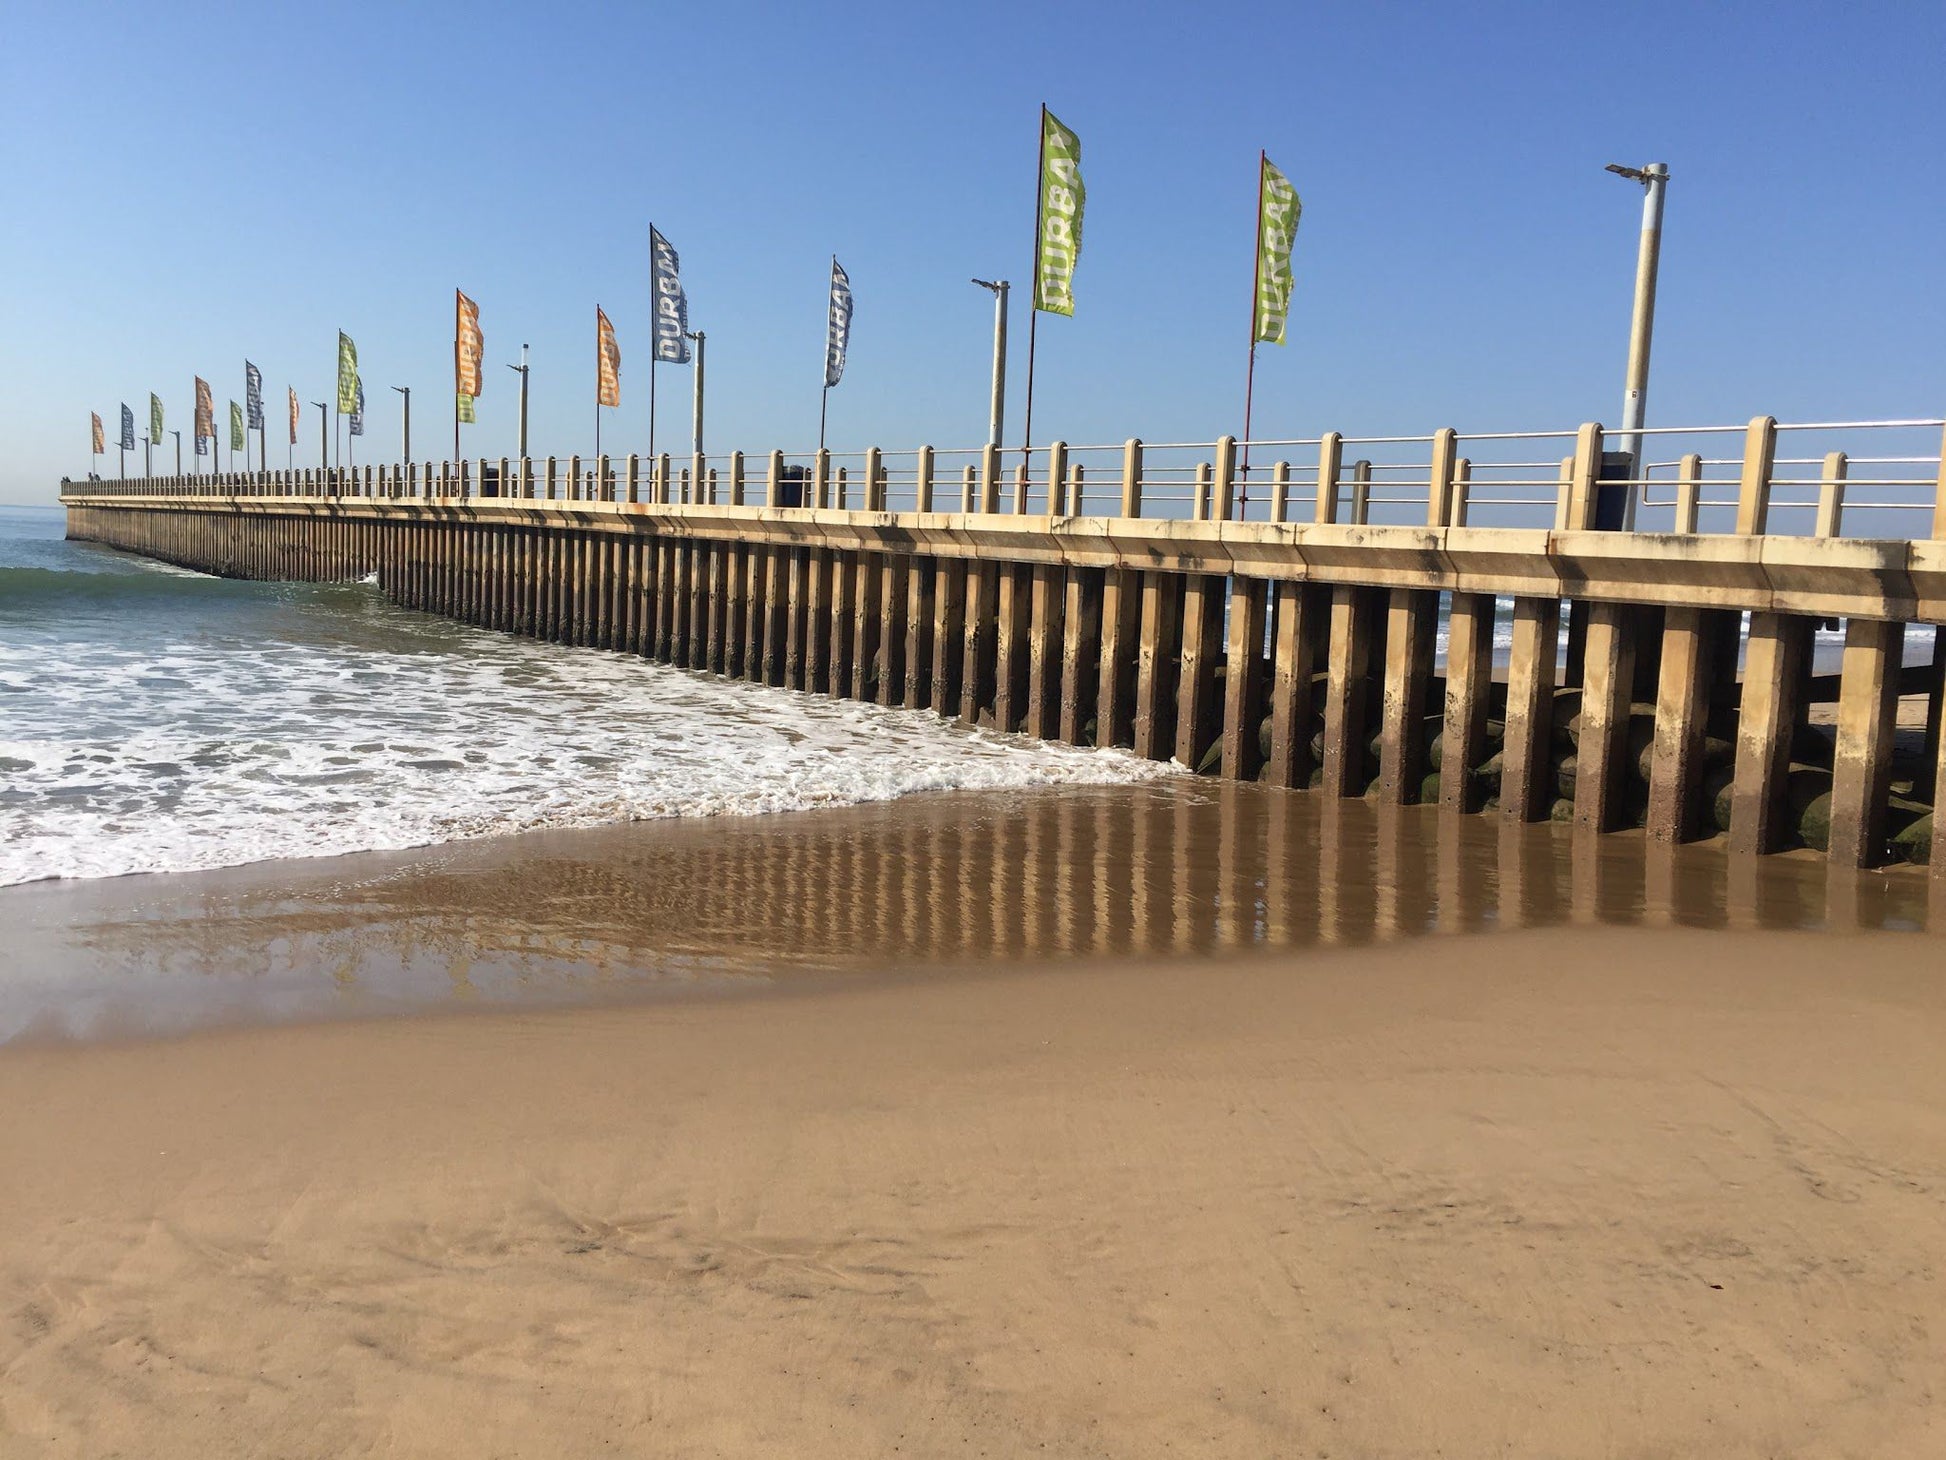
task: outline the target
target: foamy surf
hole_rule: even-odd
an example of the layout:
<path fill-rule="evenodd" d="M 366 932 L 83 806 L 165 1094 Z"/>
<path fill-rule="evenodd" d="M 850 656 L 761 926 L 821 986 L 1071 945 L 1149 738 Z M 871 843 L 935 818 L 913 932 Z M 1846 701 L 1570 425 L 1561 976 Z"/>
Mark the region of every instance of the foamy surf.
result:
<path fill-rule="evenodd" d="M 967 730 L 937 717 L 699 676 L 620 654 L 536 644 L 393 608 L 368 586 L 268 585 L 105 567 L 96 549 L 66 548 L 92 554 L 94 573 L 0 567 L 0 884 L 218 868 L 274 859 L 399 849 L 477 837 L 669 817 L 742 816 L 875 801 L 926 791 L 1131 781 L 1168 773 L 1168 768 L 1119 752 L 1098 752 Z"/>

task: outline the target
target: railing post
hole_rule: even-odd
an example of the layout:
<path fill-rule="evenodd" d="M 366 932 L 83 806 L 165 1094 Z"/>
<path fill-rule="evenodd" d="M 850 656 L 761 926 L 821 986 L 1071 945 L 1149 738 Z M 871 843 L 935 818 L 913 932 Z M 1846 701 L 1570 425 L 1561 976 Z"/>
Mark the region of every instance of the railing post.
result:
<path fill-rule="evenodd" d="M 1228 521 L 1233 514 L 1237 449 L 1236 438 L 1226 435 L 1216 442 L 1213 490 L 1209 515 L 1213 520 Z"/>
<path fill-rule="evenodd" d="M 1834 538 L 1841 535 L 1841 528 L 1846 479 L 1848 472 L 1848 458 L 1846 452 L 1834 451 L 1825 456 L 1816 517 L 1815 536 L 1819 538 Z"/>
<path fill-rule="evenodd" d="M 774 508 L 780 506 L 783 472 L 783 453 L 779 450 L 771 450 L 767 464 L 766 481 L 765 506 Z"/>
<path fill-rule="evenodd" d="M 1331 524 L 1337 522 L 1337 495 L 1342 466 L 1342 438 L 1339 432 L 1326 432 L 1320 442 L 1318 475 L 1314 519 L 1318 524 Z"/>
<path fill-rule="evenodd" d="M 1070 467 L 1065 504 L 1067 515 L 1072 516 L 1082 515 L 1085 503 L 1085 465 L 1078 462 Z"/>
<path fill-rule="evenodd" d="M 1024 515 L 1028 512 L 1029 484 L 1030 471 L 1027 460 L 1023 459 L 1015 472 L 1015 489 L 1013 511 L 1015 515 Z"/>
<path fill-rule="evenodd" d="M 606 453 L 597 457 L 595 466 L 596 476 L 595 488 L 590 495 L 595 501 L 607 501 L 612 499 L 610 484 L 610 458 Z"/>
<path fill-rule="evenodd" d="M 1679 480 L 1676 485 L 1675 518 L 1673 531 L 1678 534 L 1694 535 L 1698 529 L 1702 464 L 1700 453 L 1689 453 L 1680 458 L 1678 469 Z"/>
<path fill-rule="evenodd" d="M 718 502 L 718 468 L 710 467 L 705 470 L 705 489 L 699 492 L 699 498 L 702 503 L 715 506 Z"/>
<path fill-rule="evenodd" d="M 1064 515 L 1069 511 L 1066 500 L 1066 481 L 1068 470 L 1068 447 L 1066 441 L 1054 441 L 1048 449 L 1048 511 L 1050 516 Z"/>
<path fill-rule="evenodd" d="M 1352 474 L 1352 522 L 1359 525 L 1367 525 L 1369 521 L 1370 491 L 1372 480 L 1372 461 L 1361 458 L 1353 463 Z"/>
<path fill-rule="evenodd" d="M 673 499 L 672 461 L 670 454 L 665 452 L 660 455 L 656 464 L 656 501 L 667 506 Z"/>
<path fill-rule="evenodd" d="M 1767 531 L 1767 519 L 1776 448 L 1776 420 L 1769 416 L 1759 416 L 1752 419 L 1746 431 L 1739 490 L 1736 530 L 1739 535 L 1764 535 Z"/>
<path fill-rule="evenodd" d="M 882 476 L 882 449 L 874 446 L 867 449 L 865 460 L 865 481 L 862 494 L 862 508 L 869 511 L 884 511 Z"/>
<path fill-rule="evenodd" d="M 977 498 L 976 469 L 970 462 L 963 468 L 961 489 L 960 512 L 964 514 L 970 514 L 974 511 Z"/>
<path fill-rule="evenodd" d="M 695 498 L 699 503 L 703 497 L 706 468 L 705 455 L 701 452 L 694 452 L 692 456 L 692 466 L 689 478 Z"/>
<path fill-rule="evenodd" d="M 933 511 L 935 461 L 934 450 L 929 444 L 919 448 L 915 470 L 915 511 L 929 513 Z"/>
<path fill-rule="evenodd" d="M 1126 518 L 1140 518 L 1142 514 L 1142 491 L 1143 447 L 1140 438 L 1130 438 L 1125 442 L 1123 459 L 1121 515 Z"/>
<path fill-rule="evenodd" d="M 465 459 L 461 459 L 458 463 L 458 494 L 463 500 L 473 495 L 474 484 L 471 479 L 471 463 Z"/>
<path fill-rule="evenodd" d="M 1288 461 L 1280 460 L 1273 465 L 1272 492 L 1269 508 L 1270 521 L 1282 523 L 1287 520 L 1291 468 Z"/>
<path fill-rule="evenodd" d="M 745 499 L 745 464 L 742 450 L 733 451 L 729 459 L 729 479 L 730 505 L 743 506 Z"/>
<path fill-rule="evenodd" d="M 1453 525 L 1452 497 L 1457 435 L 1453 428 L 1442 428 L 1434 433 L 1431 446 L 1427 526 L 1435 528 Z"/>
<path fill-rule="evenodd" d="M 1462 457 L 1456 460 L 1453 469 L 1449 511 L 1449 526 L 1466 527 L 1470 501 L 1471 459 Z"/>
<path fill-rule="evenodd" d="M 980 493 L 978 510 L 987 513 L 997 513 L 999 509 L 1000 477 L 1000 450 L 997 444 L 989 443 L 983 448 L 980 466 Z"/>
<path fill-rule="evenodd" d="M 1589 530 L 1593 525 L 1596 493 L 1601 469 L 1603 431 L 1599 423 L 1584 423 L 1577 431 L 1575 453 L 1572 459 L 1567 489 L 1566 529 L 1572 531 Z"/>
<path fill-rule="evenodd" d="M 806 505 L 814 505 L 821 510 L 830 505 L 831 458 L 828 449 L 820 447 L 814 458 L 812 503 Z"/>
<path fill-rule="evenodd" d="M 1937 479 L 1932 529 L 1933 539 L 1946 539 L 1946 433 L 1942 433 L 1939 470 Z M 1935 841 L 1934 867 L 1946 866 L 1946 837 Z"/>
<path fill-rule="evenodd" d="M 627 501 L 632 504 L 639 502 L 640 462 L 638 453 L 631 452 L 627 458 Z"/>
<path fill-rule="evenodd" d="M 1199 521 L 1210 520 L 1212 516 L 1212 489 L 1213 475 L 1210 462 L 1202 462 L 1197 464 L 1192 504 L 1192 518 Z"/>
<path fill-rule="evenodd" d="M 578 501 L 582 494 L 582 482 L 581 459 L 578 453 L 569 456 L 567 467 L 567 498 L 571 501 Z"/>

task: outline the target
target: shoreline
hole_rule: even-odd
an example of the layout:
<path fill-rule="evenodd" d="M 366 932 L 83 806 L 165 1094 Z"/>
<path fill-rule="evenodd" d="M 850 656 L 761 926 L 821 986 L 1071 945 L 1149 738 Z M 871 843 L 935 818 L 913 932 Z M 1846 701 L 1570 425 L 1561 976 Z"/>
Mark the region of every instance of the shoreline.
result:
<path fill-rule="evenodd" d="M 1910 937 L 1601 927 L 1276 952 L 990 964 L 978 976 L 841 983 L 809 997 L 709 1000 L 201 1030 L 172 1040 L 0 1048 L 0 1163 L 0 1452 L 43 1455 L 397 1454 L 561 1453 L 1018 1454 L 1524 1453 L 1925 1454 L 1946 1442 L 1937 1318 L 1946 1266 L 1946 1108 L 1937 1073 L 1946 991 Z"/>

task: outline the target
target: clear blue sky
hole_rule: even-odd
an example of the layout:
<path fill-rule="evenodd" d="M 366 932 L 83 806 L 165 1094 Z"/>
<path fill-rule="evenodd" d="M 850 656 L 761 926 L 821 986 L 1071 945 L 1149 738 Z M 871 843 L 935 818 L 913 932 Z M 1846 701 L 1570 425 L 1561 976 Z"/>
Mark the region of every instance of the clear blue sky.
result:
<path fill-rule="evenodd" d="M 1665 160 L 1673 171 L 1650 417 L 1657 423 L 1939 413 L 1946 404 L 1946 289 L 1942 285 L 1945 7 L 1934 5 L 913 5 L 553 5 L 99 6 L 12 0 L 0 49 L 0 500 L 50 500 L 58 476 L 87 468 L 87 421 L 163 396 L 172 426 L 189 424 L 193 374 L 240 400 L 245 355 L 263 368 L 277 447 L 285 384 L 325 399 L 340 327 L 357 339 L 371 403 L 370 457 L 397 441 L 397 383 L 415 386 L 419 456 L 448 440 L 453 287 L 479 300 L 491 374 L 468 455 L 511 452 L 518 344 L 533 345 L 535 452 L 589 450 L 596 302 L 621 336 L 623 405 L 603 429 L 611 451 L 646 446 L 649 222 L 681 249 L 694 324 L 710 334 L 711 448 L 814 445 L 829 255 L 846 264 L 858 299 L 850 371 L 832 397 L 832 446 L 971 445 L 984 435 L 991 302 L 969 276 L 1028 277 L 1037 107 L 1044 99 L 1082 138 L 1089 203 L 1074 319 L 1042 319 L 1036 437 L 1206 439 L 1241 427 L 1257 148 L 1266 147 L 1304 196 L 1289 346 L 1261 352 L 1257 435 L 1548 427 L 1617 416 L 1641 194 L 1601 165 Z M 688 372 L 664 370 L 662 430 L 672 445 L 686 432 Z M 1018 433 L 1026 328 L 1017 307 L 1009 437 Z M 299 461 L 316 449 L 308 405 Z"/>

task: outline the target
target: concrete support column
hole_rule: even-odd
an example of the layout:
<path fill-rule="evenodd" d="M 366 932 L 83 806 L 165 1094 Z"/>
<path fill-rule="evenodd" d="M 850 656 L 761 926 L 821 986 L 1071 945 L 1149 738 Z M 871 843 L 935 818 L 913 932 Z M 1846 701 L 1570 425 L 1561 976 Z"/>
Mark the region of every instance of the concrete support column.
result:
<path fill-rule="evenodd" d="M 1426 723 L 1434 664 L 1438 593 L 1424 590 L 1392 589 L 1389 594 L 1381 732 L 1380 803 L 1397 806 L 1418 804 L 1427 772 Z"/>
<path fill-rule="evenodd" d="M 1116 566 L 1103 570 L 1100 619 L 1100 646 L 1096 695 L 1096 747 L 1103 748 L 1132 744 L 1137 673 L 1143 575 L 1139 569 Z"/>
<path fill-rule="evenodd" d="M 1307 785 L 1313 765 L 1310 742 L 1312 721 L 1315 714 L 1315 678 L 1318 662 L 1323 653 L 1330 616 L 1328 589 L 1293 581 L 1281 581 L 1276 585 L 1275 666 L 1271 684 L 1271 739 L 1266 778 L 1272 785 L 1295 788 Z"/>
<path fill-rule="evenodd" d="M 1362 795 L 1367 784 L 1368 702 L 1375 590 L 1335 584 L 1331 590 L 1324 727 L 1322 790 L 1326 796 L 1337 799 Z"/>
<path fill-rule="evenodd" d="M 1848 623 L 1841 681 L 1830 818 L 1829 859 L 1835 866 L 1871 868 L 1883 860 L 1893 738 L 1896 725 L 1904 630 L 1903 623 L 1853 617 Z"/>
<path fill-rule="evenodd" d="M 1553 799 L 1549 791 L 1549 755 L 1553 733 L 1554 692 L 1559 653 L 1560 600 L 1553 598 L 1517 598 L 1515 602 L 1502 759 L 1500 813 L 1510 821 L 1525 822 L 1546 819 Z"/>
<path fill-rule="evenodd" d="M 1468 812 L 1478 810 L 1481 798 L 1474 771 L 1484 761 L 1492 679 L 1492 641 L 1496 609 L 1494 596 L 1486 593 L 1454 593 L 1450 600 L 1444 712 L 1441 735 L 1440 804 L 1449 811 Z"/>
<path fill-rule="evenodd" d="M 1184 575 L 1181 663 L 1179 668 L 1174 758 L 1193 771 L 1200 769 L 1218 723 L 1219 707 L 1216 700 L 1215 681 L 1217 662 L 1222 646 L 1223 603 L 1226 581 L 1223 577 L 1199 573 Z"/>
<path fill-rule="evenodd" d="M 1340 433 L 1327 431 L 1320 443 L 1314 519 L 1319 524 L 1329 524 L 1337 521 L 1337 500 L 1339 481 L 1342 469 L 1342 445 Z"/>
<path fill-rule="evenodd" d="M 964 558 L 941 559 L 935 579 L 934 592 L 930 706 L 941 716 L 957 714 L 960 709 L 963 655 L 965 640 L 965 599 L 969 568 Z"/>
<path fill-rule="evenodd" d="M 1167 759 L 1173 744 L 1168 712 L 1175 693 L 1175 677 L 1180 663 L 1182 585 L 1178 575 L 1152 570 L 1142 574 L 1133 734 L 1135 753 L 1151 759 Z"/>
<path fill-rule="evenodd" d="M 1629 606 L 1601 600 L 1590 605 L 1583 685 L 1574 805 L 1574 825 L 1598 832 L 1613 829 L 1620 821 L 1634 680 L 1636 615 Z"/>
<path fill-rule="evenodd" d="M 1066 573 L 1060 689 L 1059 740 L 1076 746 L 1091 742 L 1086 723 L 1095 716 L 1100 683 L 1103 591 L 1101 570 L 1071 566 Z"/>
<path fill-rule="evenodd" d="M 1714 650 L 1720 636 L 1712 622 L 1712 611 L 1691 607 L 1672 606 L 1665 611 L 1646 826 L 1649 838 L 1676 843 L 1695 839 L 1703 823 L 1702 790 L 1702 759 L 1709 709 L 1709 685 L 1717 671 Z"/>
<path fill-rule="evenodd" d="M 1743 675 L 1729 843 L 1731 852 L 1748 855 L 1776 850 L 1784 840 L 1785 791 L 1793 732 L 1798 722 L 1811 651 L 1811 621 L 1796 616 L 1765 612 L 1752 614 Z"/>
<path fill-rule="evenodd" d="M 1028 685 L 1025 710 L 1025 733 L 1043 739 L 1053 739 L 1057 735 L 1060 719 L 1064 632 L 1063 625 L 1066 606 L 1066 571 L 1061 566 L 1037 563 L 1030 567 L 1029 604 L 1030 619 Z"/>
<path fill-rule="evenodd" d="M 1221 770 L 1224 777 L 1237 781 L 1254 778 L 1262 758 L 1260 729 L 1264 715 L 1265 639 L 1270 583 L 1240 576 L 1231 579 L 1223 711 Z"/>
<path fill-rule="evenodd" d="M 904 683 L 900 702 L 908 709 L 927 708 L 931 702 L 934 619 L 934 599 L 939 568 L 938 559 L 924 557 L 912 559 L 907 576 L 907 599 L 905 609 L 906 639 L 904 655 Z M 929 484 L 930 464 L 928 460 L 923 467 L 921 480 Z M 922 458 L 929 454 L 931 448 L 922 448 Z"/>

